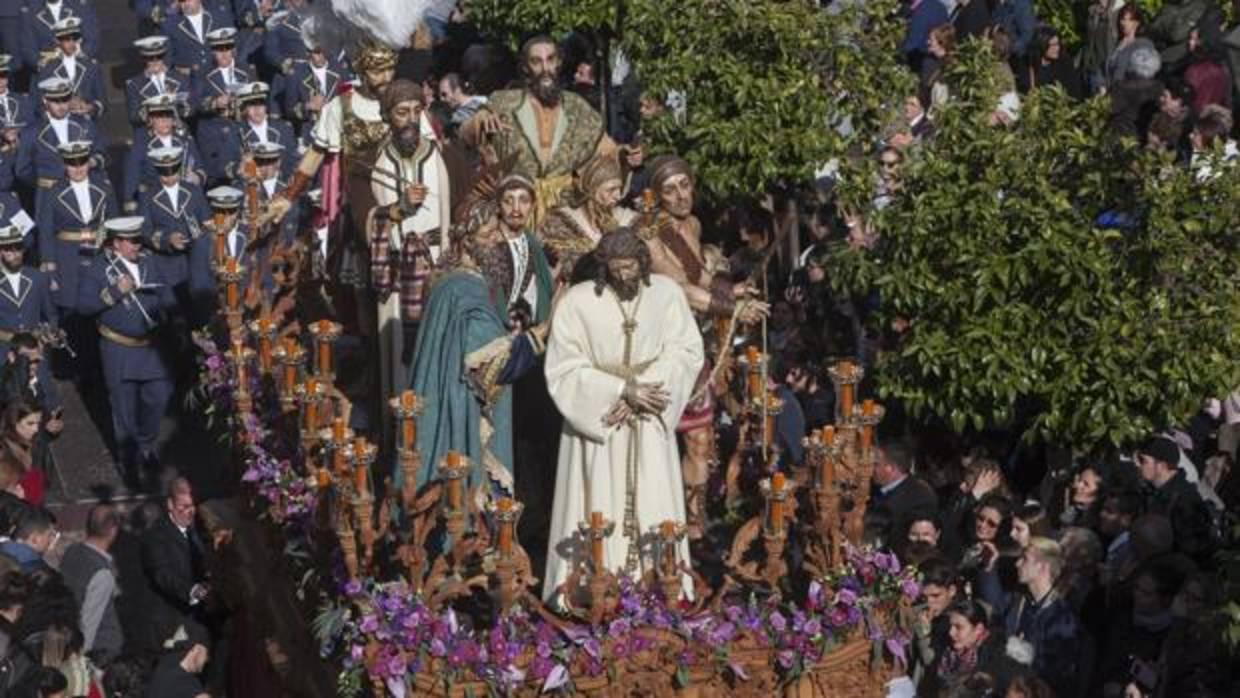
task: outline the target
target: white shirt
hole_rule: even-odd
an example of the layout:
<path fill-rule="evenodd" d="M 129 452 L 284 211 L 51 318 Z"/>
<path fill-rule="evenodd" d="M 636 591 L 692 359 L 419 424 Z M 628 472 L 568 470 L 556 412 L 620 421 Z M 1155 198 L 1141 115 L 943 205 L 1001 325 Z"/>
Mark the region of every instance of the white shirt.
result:
<path fill-rule="evenodd" d="M 5 269 L 4 274 L 13 291 L 13 294 L 16 298 L 20 293 L 20 286 L 21 272 L 10 272 Z"/>
<path fill-rule="evenodd" d="M 90 183 L 88 179 L 80 181 L 71 181 L 70 185 L 75 197 L 82 221 L 89 223 L 94 214 L 92 203 L 90 197 Z"/>
<path fill-rule="evenodd" d="M 136 287 L 142 285 L 142 279 L 139 265 L 124 258 L 123 256 L 117 255 L 117 258 L 121 263 L 126 271 L 132 279 Z"/>
<path fill-rule="evenodd" d="M 70 82 L 74 82 L 77 74 L 78 69 L 76 55 L 62 55 L 62 64 L 64 67 L 65 72 Z"/>
<path fill-rule="evenodd" d="M 205 43 L 203 31 L 203 13 L 201 12 L 195 15 L 185 15 L 186 19 L 189 21 L 197 39 L 201 43 Z"/>
<path fill-rule="evenodd" d="M 179 184 L 176 184 L 170 187 L 166 186 L 162 187 L 168 197 L 173 211 L 178 211 Z"/>
<path fill-rule="evenodd" d="M 278 177 L 272 177 L 272 178 L 263 180 L 262 185 L 268 197 L 269 198 L 274 197 L 278 183 Z"/>
<path fill-rule="evenodd" d="M 235 64 L 231 64 L 221 69 L 225 86 L 231 87 L 236 82 L 235 77 Z"/>
<path fill-rule="evenodd" d="M 61 119 L 53 118 L 49 116 L 49 122 L 58 139 L 58 144 L 63 144 L 69 142 L 68 129 L 69 121 L 67 116 Z"/>
<path fill-rule="evenodd" d="M 265 144 L 269 142 L 268 121 L 269 120 L 265 119 L 258 123 L 250 122 L 249 124 L 252 131 L 257 137 L 259 142 Z"/>
<path fill-rule="evenodd" d="M 157 94 L 162 95 L 166 93 L 165 78 L 165 72 L 161 71 L 161 72 L 150 75 L 150 81 L 156 86 Z"/>
<path fill-rule="evenodd" d="M 158 136 L 157 137 L 161 146 L 166 148 L 173 147 L 172 135 L 162 136 Z"/>
<path fill-rule="evenodd" d="M 53 20 L 53 22 L 58 22 L 60 21 L 63 9 L 63 2 L 58 1 L 56 2 L 48 2 L 46 5 Z"/>
<path fill-rule="evenodd" d="M 322 95 L 327 96 L 327 66 L 319 67 L 311 66 L 312 72 L 318 84 L 318 89 Z"/>

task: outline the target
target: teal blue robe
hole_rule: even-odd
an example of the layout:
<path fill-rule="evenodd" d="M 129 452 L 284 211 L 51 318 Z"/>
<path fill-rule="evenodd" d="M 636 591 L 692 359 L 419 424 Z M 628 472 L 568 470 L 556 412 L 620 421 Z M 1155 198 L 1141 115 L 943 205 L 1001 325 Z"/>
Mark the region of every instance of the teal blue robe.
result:
<path fill-rule="evenodd" d="M 466 357 L 507 338 L 509 334 L 490 287 L 480 273 L 469 271 L 453 271 L 436 281 L 432 287 L 419 329 L 412 371 L 412 388 L 423 402 L 423 413 L 419 419 L 416 444 L 421 460 L 418 482 L 419 488 L 436 477 L 440 461 L 450 449 L 468 455 L 472 465 L 468 483 L 471 490 L 481 482 L 489 464 L 491 484 L 505 486 L 510 492 L 513 451 L 512 444 L 511 392 L 506 385 L 482 386 L 466 370 Z M 483 418 L 489 421 L 492 433 L 486 444 L 482 443 Z M 501 365 L 507 360 L 507 348 L 505 344 L 497 357 Z M 398 466 L 392 476 L 398 488 L 403 477 Z M 506 471 L 502 474 L 493 470 L 497 465 Z"/>

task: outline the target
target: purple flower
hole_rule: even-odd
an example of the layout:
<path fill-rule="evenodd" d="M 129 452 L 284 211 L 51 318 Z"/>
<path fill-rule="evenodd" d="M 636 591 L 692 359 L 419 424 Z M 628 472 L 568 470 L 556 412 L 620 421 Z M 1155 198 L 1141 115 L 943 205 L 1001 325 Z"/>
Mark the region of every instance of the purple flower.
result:
<path fill-rule="evenodd" d="M 810 618 L 801 629 L 804 634 L 812 637 L 818 635 L 821 630 L 821 622 L 816 618 Z"/>
<path fill-rule="evenodd" d="M 441 639 L 436 637 L 431 640 L 429 647 L 429 650 L 432 655 L 436 657 L 444 657 L 447 653 L 447 648 L 445 642 Z"/>
<path fill-rule="evenodd" d="M 608 629 L 608 635 L 614 638 L 628 633 L 632 630 L 632 625 L 628 619 L 620 618 L 611 622 Z"/>
<path fill-rule="evenodd" d="M 916 599 L 920 594 L 920 586 L 915 579 L 904 579 L 900 586 L 902 594 L 908 599 Z"/>
<path fill-rule="evenodd" d="M 555 690 L 563 686 L 568 682 L 569 676 L 566 667 L 562 664 L 555 664 L 547 675 L 540 692 L 545 693 Z"/>
<path fill-rule="evenodd" d="M 787 626 L 786 618 L 778 611 L 774 611 L 769 618 L 769 623 L 771 627 L 775 632 L 780 633 L 784 632 Z"/>
<path fill-rule="evenodd" d="M 374 633 L 378 628 L 378 618 L 373 614 L 365 614 L 359 626 L 359 630 L 364 633 Z"/>
<path fill-rule="evenodd" d="M 844 588 L 837 592 L 835 599 L 837 605 L 842 606 L 852 606 L 856 604 L 857 599 L 857 595 L 852 589 Z"/>
<path fill-rule="evenodd" d="M 785 670 L 792 668 L 796 660 L 796 655 L 794 651 L 790 650 L 782 650 L 777 655 L 777 662 Z"/>

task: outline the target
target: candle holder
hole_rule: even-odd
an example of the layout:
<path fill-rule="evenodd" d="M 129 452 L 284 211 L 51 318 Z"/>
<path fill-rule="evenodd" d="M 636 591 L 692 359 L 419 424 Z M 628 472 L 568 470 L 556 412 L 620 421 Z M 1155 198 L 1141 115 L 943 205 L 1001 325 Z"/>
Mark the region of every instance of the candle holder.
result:
<path fill-rule="evenodd" d="M 465 480 L 471 468 L 470 459 L 457 451 L 449 451 L 442 460 L 438 469 L 438 474 L 443 481 L 446 494 L 441 511 L 448 534 L 454 543 L 460 541 L 464 533 L 466 520 L 466 507 L 465 496 L 466 484 Z"/>
<path fill-rule="evenodd" d="M 845 360 L 837 363 L 827 370 L 833 384 L 836 398 L 835 403 L 835 423 L 840 426 L 851 426 L 850 420 L 852 416 L 857 388 L 865 374 L 865 368 L 851 361 Z"/>
<path fill-rule="evenodd" d="M 263 375 L 270 375 L 273 367 L 273 346 L 277 331 L 276 325 L 267 312 L 263 312 L 259 317 L 249 322 L 247 326 L 252 336 L 257 337 L 258 347 L 259 368 Z"/>
<path fill-rule="evenodd" d="M 337 479 L 352 482 L 352 474 L 349 469 L 349 465 L 352 458 L 352 441 L 355 433 L 345 425 L 342 418 L 336 417 L 330 426 L 319 429 L 316 434 L 317 440 L 321 445 L 325 454 L 331 456 L 328 460 L 330 470 Z"/>
<path fill-rule="evenodd" d="M 421 468 L 420 457 L 416 447 L 416 420 L 423 412 L 423 401 L 411 390 L 405 390 L 399 395 L 389 399 L 388 403 L 398 424 L 400 436 L 397 447 L 402 476 L 401 500 L 403 505 L 407 511 L 412 511 L 416 500 L 417 482 L 417 473 Z"/>
<path fill-rule="evenodd" d="M 674 605 L 680 601 L 683 589 L 682 576 L 682 562 L 679 555 L 679 546 L 687 534 L 687 525 L 670 520 L 666 520 L 649 529 L 650 538 L 654 541 L 655 563 L 652 570 L 653 581 L 661 591 L 665 601 L 669 606 Z"/>
<path fill-rule="evenodd" d="M 325 397 L 327 393 L 327 387 L 320 381 L 312 377 L 307 379 L 296 388 L 296 397 L 301 406 L 302 422 L 300 433 L 301 445 L 304 453 L 308 454 L 318 440 L 319 434 L 319 417 L 318 410 L 320 403 Z"/>
<path fill-rule="evenodd" d="M 870 399 L 865 399 L 862 404 L 853 406 L 852 420 L 860 429 L 860 441 L 859 445 L 860 455 L 863 461 L 871 460 L 876 454 L 873 453 L 874 437 L 874 429 L 881 422 L 885 415 L 885 408 Z"/>
<path fill-rule="evenodd" d="M 530 581 L 524 569 L 528 564 L 528 560 L 523 560 L 516 544 L 516 527 L 524 508 L 520 502 L 507 497 L 495 501 L 489 502 L 486 509 L 494 523 L 496 544 L 489 553 L 494 563 L 495 577 L 493 592 L 498 599 L 500 614 L 505 615 L 509 612 L 519 597 L 523 587 Z"/>
<path fill-rule="evenodd" d="M 296 409 L 298 397 L 298 380 L 303 370 L 306 353 L 303 347 L 290 337 L 286 337 L 273 351 L 273 357 L 280 367 L 281 378 L 280 382 L 280 404 L 283 411 L 287 413 Z"/>
<path fill-rule="evenodd" d="M 776 472 L 773 476 L 760 482 L 760 489 L 765 502 L 764 512 L 763 539 L 766 558 L 763 570 L 763 577 L 772 590 L 777 590 L 779 582 L 787 573 L 787 566 L 783 559 L 787 536 L 785 525 L 785 503 L 791 490 L 782 472 Z"/>
<path fill-rule="evenodd" d="M 363 557 L 361 562 L 367 570 L 372 564 L 376 536 L 373 523 L 373 509 L 374 497 L 369 482 L 370 470 L 377 457 L 378 449 L 376 445 L 369 443 L 366 439 L 358 437 L 350 445 L 347 455 L 353 474 L 353 503 L 354 515 L 361 533 Z"/>
<path fill-rule="evenodd" d="M 745 388 L 746 402 L 761 405 L 761 396 L 766 392 L 765 388 L 766 378 L 769 368 L 769 356 L 759 350 L 757 346 L 749 345 L 743 353 L 737 357 L 737 361 L 745 376 Z"/>
<path fill-rule="evenodd" d="M 603 542 L 615 532 L 615 522 L 603 518 L 602 512 L 592 511 L 589 520 L 578 522 L 578 531 L 582 540 L 588 542 L 590 553 L 588 558 L 577 565 L 559 590 L 565 606 L 573 614 L 587 618 L 594 624 L 600 623 L 605 615 L 614 607 L 618 599 L 618 581 L 615 575 L 606 567 Z"/>
<path fill-rule="evenodd" d="M 241 265 L 236 258 L 230 257 L 216 264 L 213 270 L 217 279 L 217 284 L 221 286 L 223 313 L 230 332 L 238 331 L 242 325 L 241 319 L 242 315 L 240 304 L 240 284 L 244 277 L 246 270 L 245 266 Z"/>
<path fill-rule="evenodd" d="M 239 340 L 233 343 L 232 348 L 228 353 L 229 360 L 232 362 L 237 383 L 234 394 L 234 399 L 238 412 L 242 415 L 252 412 L 253 402 L 249 387 L 248 368 L 254 357 L 254 350 L 245 347 Z"/>
<path fill-rule="evenodd" d="M 330 382 L 334 380 L 332 356 L 332 346 L 342 333 L 342 326 L 338 323 L 323 319 L 310 324 L 309 330 L 313 338 L 315 349 L 315 357 L 314 374 L 321 380 Z"/>

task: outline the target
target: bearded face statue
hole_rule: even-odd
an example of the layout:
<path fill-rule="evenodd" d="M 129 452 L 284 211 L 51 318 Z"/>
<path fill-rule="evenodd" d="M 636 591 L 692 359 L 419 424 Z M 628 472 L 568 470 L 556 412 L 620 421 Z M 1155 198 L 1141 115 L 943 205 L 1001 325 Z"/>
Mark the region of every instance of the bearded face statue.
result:
<path fill-rule="evenodd" d="M 694 186 L 692 178 L 686 174 L 676 174 L 667 178 L 660 187 L 658 192 L 661 207 L 670 215 L 677 220 L 684 220 L 691 216 L 694 203 Z"/>
<path fill-rule="evenodd" d="M 534 205 L 533 193 L 522 187 L 510 187 L 502 192 L 499 201 L 499 220 L 506 236 L 511 237 L 524 232 L 532 216 Z"/>
<path fill-rule="evenodd" d="M 555 42 L 535 40 L 525 49 L 522 67 L 527 89 L 543 106 L 555 106 L 559 104 L 561 96 L 561 88 L 558 80 L 561 67 L 561 60 Z"/>
<path fill-rule="evenodd" d="M 621 200 L 623 193 L 623 183 L 618 177 L 604 181 L 591 192 L 586 203 L 587 211 L 592 222 L 601 230 L 609 230 L 615 227 L 614 210 Z"/>
<path fill-rule="evenodd" d="M 402 156 L 409 157 L 415 153 L 420 143 L 420 119 L 423 107 L 420 101 L 415 100 L 401 101 L 391 110 L 390 115 L 391 136 L 393 145 Z"/>

